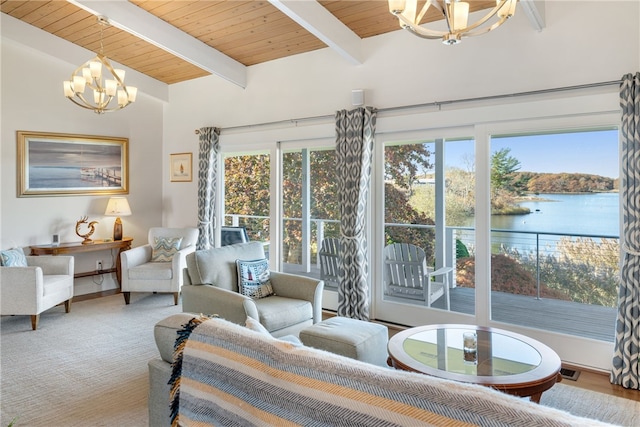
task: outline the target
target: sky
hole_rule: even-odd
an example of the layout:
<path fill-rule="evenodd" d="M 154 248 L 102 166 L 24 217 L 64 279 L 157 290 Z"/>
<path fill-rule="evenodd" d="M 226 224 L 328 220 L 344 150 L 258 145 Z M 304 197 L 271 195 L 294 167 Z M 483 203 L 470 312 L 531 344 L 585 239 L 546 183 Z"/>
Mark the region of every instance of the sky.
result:
<path fill-rule="evenodd" d="M 73 166 L 112 167 L 121 165 L 121 146 L 117 144 L 85 144 L 70 142 L 46 141 L 30 141 L 28 145 L 29 166 Z"/>
<path fill-rule="evenodd" d="M 619 178 L 618 130 L 605 130 L 599 131 L 510 137 L 492 137 L 492 154 L 503 147 L 511 148 L 510 155 L 519 160 L 521 164 L 520 171 L 546 173 L 581 173 L 598 175 L 613 178 Z M 465 168 L 464 155 L 473 156 L 473 143 L 461 141 L 448 143 L 446 150 L 447 166 L 456 166 Z"/>

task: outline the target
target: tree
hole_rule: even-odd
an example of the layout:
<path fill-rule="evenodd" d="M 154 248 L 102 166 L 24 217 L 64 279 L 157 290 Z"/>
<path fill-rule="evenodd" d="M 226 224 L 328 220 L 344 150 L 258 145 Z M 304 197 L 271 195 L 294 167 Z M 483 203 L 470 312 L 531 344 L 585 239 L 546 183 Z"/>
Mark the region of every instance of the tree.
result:
<path fill-rule="evenodd" d="M 501 190 L 514 191 L 514 173 L 520 169 L 521 163 L 514 157 L 510 155 L 511 149 L 506 147 L 497 151 L 492 155 L 491 166 L 491 180 L 492 190 Z"/>
<path fill-rule="evenodd" d="M 415 209 L 410 205 L 406 190 L 403 190 L 392 184 L 386 182 L 385 187 L 385 223 L 397 224 L 435 225 L 435 223 L 432 218 L 421 212 Z M 385 244 L 400 243 L 411 243 L 424 249 L 429 263 L 433 262 L 434 245 L 435 235 L 433 228 L 421 228 L 401 226 L 401 227 L 389 226 L 385 228 Z"/>
<path fill-rule="evenodd" d="M 227 214 L 235 214 L 249 216 L 269 216 L 270 191 L 269 156 L 264 154 L 229 157 L 225 159 L 225 210 Z M 387 154 L 387 174 L 397 180 L 396 186 L 387 186 L 387 203 L 390 222 L 397 222 L 413 224 L 433 224 L 433 220 L 412 208 L 408 203 L 408 194 L 419 171 L 430 168 L 429 158 L 431 154 L 426 144 L 412 144 L 401 146 L 392 146 Z M 290 152 L 283 155 L 283 176 L 281 184 L 283 200 L 283 217 L 292 219 L 283 226 L 283 259 L 287 262 L 297 263 L 300 259 L 302 230 L 300 219 L 302 215 L 302 152 Z M 336 160 L 335 150 L 310 150 L 310 159 L 311 217 L 317 219 L 340 220 L 339 203 L 337 196 L 337 182 L 335 178 Z M 414 230 L 407 233 L 397 230 L 387 239 L 400 239 L 397 241 L 412 241 L 424 247 L 428 252 L 433 243 L 433 233 L 428 230 Z M 248 218 L 241 224 L 247 227 L 251 240 L 263 240 L 269 237 L 269 219 L 254 219 Z M 339 223 L 327 224 L 324 236 L 339 236 Z M 316 236 L 317 229 L 312 226 L 312 238 Z"/>
<path fill-rule="evenodd" d="M 404 144 L 385 147 L 385 178 L 391 180 L 399 187 L 409 190 L 410 195 L 412 192 L 414 183 L 419 174 L 434 167 L 430 161 L 431 152 L 426 144 Z"/>
<path fill-rule="evenodd" d="M 269 185 L 270 167 L 269 156 L 265 154 L 245 155 L 225 158 L 225 212 L 233 214 L 252 216 L 266 216 L 268 219 L 246 219 L 242 225 L 246 227 L 250 238 L 254 240 L 263 240 L 268 239 L 269 233 L 268 221 L 270 201 L 270 190 Z"/>

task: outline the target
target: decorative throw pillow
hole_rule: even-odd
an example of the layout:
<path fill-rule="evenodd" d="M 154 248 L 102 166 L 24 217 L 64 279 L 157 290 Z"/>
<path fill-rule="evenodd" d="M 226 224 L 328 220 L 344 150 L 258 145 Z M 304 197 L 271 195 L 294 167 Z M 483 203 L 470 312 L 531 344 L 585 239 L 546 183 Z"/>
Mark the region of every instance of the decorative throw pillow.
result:
<path fill-rule="evenodd" d="M 238 281 L 240 293 L 251 298 L 257 299 L 266 297 L 274 293 L 270 280 L 270 273 L 267 259 L 265 259 L 247 261 L 241 260 L 236 261 L 238 272 Z"/>
<path fill-rule="evenodd" d="M 3 251 L 0 251 L 1 266 L 12 267 L 27 267 L 27 261 L 24 253 L 22 248 L 15 248 Z"/>
<path fill-rule="evenodd" d="M 170 262 L 175 254 L 179 250 L 183 237 L 168 238 L 162 237 L 154 237 L 154 244 L 152 248 L 152 253 L 151 262 Z"/>

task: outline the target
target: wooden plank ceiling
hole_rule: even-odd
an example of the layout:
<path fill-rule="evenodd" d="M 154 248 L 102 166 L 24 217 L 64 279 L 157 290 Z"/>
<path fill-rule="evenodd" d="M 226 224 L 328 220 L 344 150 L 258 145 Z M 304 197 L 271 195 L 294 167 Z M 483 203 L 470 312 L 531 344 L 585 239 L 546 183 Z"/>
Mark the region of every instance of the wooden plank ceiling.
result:
<path fill-rule="evenodd" d="M 133 4 L 246 66 L 257 64 L 326 47 L 324 43 L 267 1 L 242 1 L 238 0 L 216 1 L 209 0 L 189 1 L 128 0 Z M 75 5 L 64 1 L 31 1 L 1 0 L 0 7 L 2 12 L 87 49 L 97 53 L 101 51 L 111 59 L 167 84 L 180 82 L 204 76 L 210 73 L 148 42 L 115 27 L 103 27 L 98 24 L 95 16 Z M 389 13 L 387 0 L 345 1 L 333 1 L 321 0 L 318 2 L 360 38 L 370 37 L 399 29 L 397 19 Z M 494 0 L 473 2 L 473 9 L 485 8 L 496 4 Z"/>

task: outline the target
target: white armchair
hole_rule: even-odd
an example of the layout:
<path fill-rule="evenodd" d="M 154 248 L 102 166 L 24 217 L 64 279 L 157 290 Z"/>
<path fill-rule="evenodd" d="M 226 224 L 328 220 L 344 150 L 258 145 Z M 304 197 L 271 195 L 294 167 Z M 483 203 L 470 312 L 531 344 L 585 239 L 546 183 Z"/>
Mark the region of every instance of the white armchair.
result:
<path fill-rule="evenodd" d="M 74 292 L 74 256 L 26 256 L 28 267 L 0 267 L 0 315 L 31 315 L 32 330 L 37 330 L 40 313 L 64 302 L 66 313 L 69 313 Z"/>
<path fill-rule="evenodd" d="M 174 302 L 177 306 L 183 281 L 182 270 L 186 267 L 185 256 L 195 251 L 199 230 L 195 228 L 172 228 L 154 227 L 149 230 L 148 237 L 148 244 L 122 252 L 121 257 L 121 263 L 122 279 L 121 288 L 126 304 L 130 304 L 130 292 L 172 293 L 174 297 Z M 169 257 L 160 257 L 166 261 L 153 261 L 154 249 L 156 238 L 171 239 L 182 238 L 178 246 L 173 249 L 177 250 Z M 159 254 L 157 249 L 155 255 Z"/>

